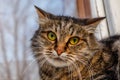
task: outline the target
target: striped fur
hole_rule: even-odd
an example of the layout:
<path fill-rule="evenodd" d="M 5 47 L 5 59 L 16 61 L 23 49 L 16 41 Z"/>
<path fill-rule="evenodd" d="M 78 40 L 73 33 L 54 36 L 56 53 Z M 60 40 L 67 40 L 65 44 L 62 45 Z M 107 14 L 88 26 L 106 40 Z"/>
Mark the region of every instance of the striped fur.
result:
<path fill-rule="evenodd" d="M 119 72 L 118 57 L 119 50 L 118 50 L 120 47 L 116 46 L 120 41 L 117 41 L 119 36 L 114 40 L 114 37 L 110 37 L 110 38 L 99 41 L 97 41 L 94 35 L 94 34 L 96 27 L 103 18 L 85 19 L 78 19 L 70 17 L 62 16 L 55 16 L 44 11 L 36 7 L 37 12 L 39 17 L 39 28 L 35 33 L 32 39 L 31 48 L 32 46 L 33 54 L 38 63 L 39 67 L 40 80 L 118 80 L 117 77 Z M 47 35 L 50 31 L 54 33 L 57 37 L 58 38 L 54 41 L 49 40 Z M 79 37 L 79 42 L 75 45 L 70 44 L 69 41 L 72 37 Z M 63 51 L 61 55 L 58 55 L 57 51 L 55 50 L 58 48 L 62 48 Z"/>

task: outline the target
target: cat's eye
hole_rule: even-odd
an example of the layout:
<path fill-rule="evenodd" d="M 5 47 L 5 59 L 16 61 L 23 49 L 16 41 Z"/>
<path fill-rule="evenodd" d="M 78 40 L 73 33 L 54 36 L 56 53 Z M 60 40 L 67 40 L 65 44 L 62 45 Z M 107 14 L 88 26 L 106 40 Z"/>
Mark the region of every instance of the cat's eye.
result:
<path fill-rule="evenodd" d="M 69 41 L 70 43 L 70 44 L 74 45 L 78 43 L 79 42 L 79 38 L 77 37 L 72 37 L 72 39 L 71 37 Z"/>
<path fill-rule="evenodd" d="M 57 36 L 56 38 L 56 34 L 50 31 L 49 33 L 48 31 L 47 37 L 48 35 L 48 39 L 52 41 L 56 40 Z"/>

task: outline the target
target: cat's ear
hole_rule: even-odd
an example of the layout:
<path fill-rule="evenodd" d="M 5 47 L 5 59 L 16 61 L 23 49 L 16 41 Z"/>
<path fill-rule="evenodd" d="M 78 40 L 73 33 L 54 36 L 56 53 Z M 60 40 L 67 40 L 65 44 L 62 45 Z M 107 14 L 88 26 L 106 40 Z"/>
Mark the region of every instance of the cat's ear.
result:
<path fill-rule="evenodd" d="M 54 15 L 44 11 L 44 10 L 41 9 L 36 6 L 35 7 L 36 11 L 38 15 L 40 22 L 41 23 L 43 23 L 49 20 L 51 16 L 55 16 Z"/>
<path fill-rule="evenodd" d="M 43 19 L 50 18 L 48 17 L 52 14 L 45 12 L 45 11 L 41 9 L 36 6 L 34 6 L 38 15 L 38 17 Z"/>
<path fill-rule="evenodd" d="M 89 33 L 95 33 L 93 32 L 97 29 L 96 28 L 100 22 L 104 19 L 106 18 L 104 17 L 100 17 L 98 18 L 93 18 L 85 19 L 84 21 L 84 25 L 86 29 Z"/>

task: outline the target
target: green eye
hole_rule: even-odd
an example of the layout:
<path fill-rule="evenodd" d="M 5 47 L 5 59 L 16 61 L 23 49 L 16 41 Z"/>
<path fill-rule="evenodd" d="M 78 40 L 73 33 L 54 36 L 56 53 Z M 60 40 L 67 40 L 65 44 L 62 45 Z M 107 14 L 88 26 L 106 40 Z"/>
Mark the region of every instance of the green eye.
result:
<path fill-rule="evenodd" d="M 70 44 L 74 45 L 78 43 L 79 42 L 79 38 L 78 37 L 74 37 L 70 39 Z"/>
<path fill-rule="evenodd" d="M 52 41 L 56 40 L 57 37 L 56 37 L 55 33 L 51 32 L 49 32 L 47 36 L 48 36 L 48 39 Z"/>

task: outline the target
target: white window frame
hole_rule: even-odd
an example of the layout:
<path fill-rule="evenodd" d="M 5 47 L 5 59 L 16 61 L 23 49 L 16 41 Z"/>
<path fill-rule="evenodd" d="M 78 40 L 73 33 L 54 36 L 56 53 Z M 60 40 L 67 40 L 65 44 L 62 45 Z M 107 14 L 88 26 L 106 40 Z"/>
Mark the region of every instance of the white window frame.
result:
<path fill-rule="evenodd" d="M 97 30 L 96 29 L 97 34 L 96 35 L 98 39 L 100 39 L 111 36 L 112 35 L 114 35 L 120 33 L 120 20 L 119 22 L 120 18 L 120 7 L 119 9 L 120 4 L 120 0 L 115 0 L 117 1 L 113 0 L 91 0 L 91 4 L 92 16 L 95 17 L 104 17 L 105 15 L 106 19 L 107 20 L 102 21 L 99 26 Z"/>

